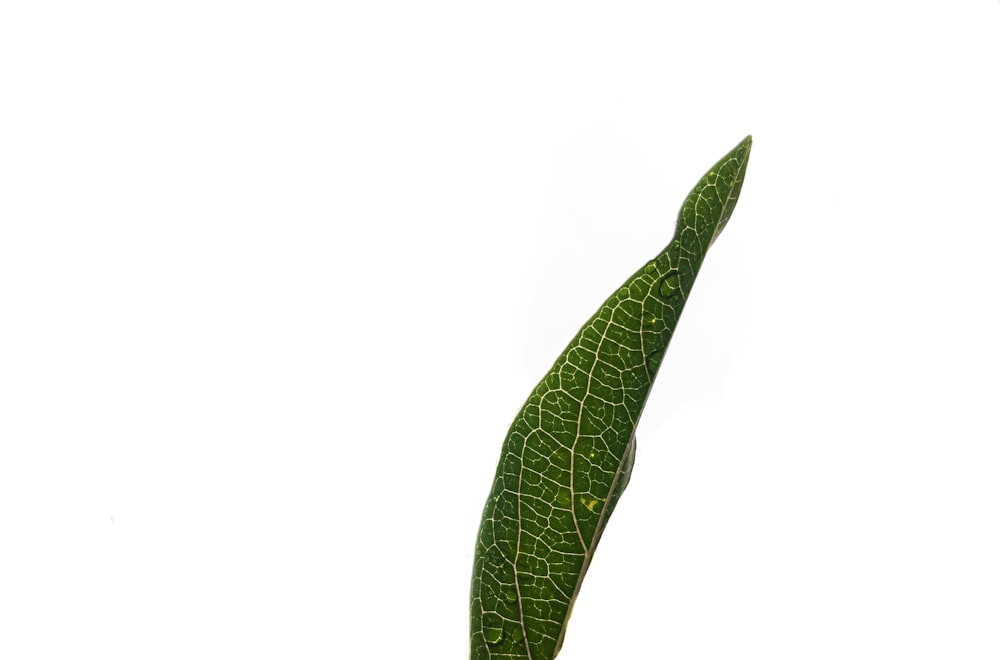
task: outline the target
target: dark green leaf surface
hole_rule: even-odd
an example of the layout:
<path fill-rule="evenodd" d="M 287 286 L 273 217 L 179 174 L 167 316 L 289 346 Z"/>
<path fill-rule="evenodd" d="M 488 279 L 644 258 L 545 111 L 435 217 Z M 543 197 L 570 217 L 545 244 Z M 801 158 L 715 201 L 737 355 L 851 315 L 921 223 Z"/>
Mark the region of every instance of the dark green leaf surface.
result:
<path fill-rule="evenodd" d="M 634 457 L 635 429 L 660 363 L 707 250 L 727 222 L 739 196 L 751 146 L 749 135 L 702 178 L 683 204 L 673 239 L 664 250 L 626 281 L 587 322 L 531 394 L 511 426 L 504 443 L 492 490 L 485 507 L 475 555 L 471 602 L 471 656 L 474 660 L 492 658 L 550 660 L 559 652 L 574 601 L 601 534 L 629 478 Z"/>

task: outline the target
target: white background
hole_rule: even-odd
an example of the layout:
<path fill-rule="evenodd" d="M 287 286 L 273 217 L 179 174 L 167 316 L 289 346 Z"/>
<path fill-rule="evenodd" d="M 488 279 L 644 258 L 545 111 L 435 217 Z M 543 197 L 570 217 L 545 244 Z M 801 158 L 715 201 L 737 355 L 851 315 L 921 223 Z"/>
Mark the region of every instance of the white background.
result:
<path fill-rule="evenodd" d="M 705 170 L 750 132 L 755 140 L 740 204 L 705 264 L 640 425 L 636 470 L 582 588 L 561 658 L 996 658 L 1000 653 L 1000 483 L 998 253 L 1000 2 L 462 2 L 203 2 L 4 2 L 0 25 L 0 658 L 466 658 L 469 580 L 477 525 L 506 427 L 533 385 L 604 297 L 668 241 L 681 200 Z"/>

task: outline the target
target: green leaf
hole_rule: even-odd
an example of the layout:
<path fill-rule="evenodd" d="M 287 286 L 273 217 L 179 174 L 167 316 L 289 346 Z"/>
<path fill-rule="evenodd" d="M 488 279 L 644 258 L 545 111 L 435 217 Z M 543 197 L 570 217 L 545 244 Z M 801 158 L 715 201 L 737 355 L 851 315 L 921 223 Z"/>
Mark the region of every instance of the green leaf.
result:
<path fill-rule="evenodd" d="M 561 646 L 572 607 L 603 530 L 629 480 L 635 452 L 635 429 L 659 366 L 707 250 L 729 220 L 740 192 L 752 144 L 749 135 L 702 178 L 682 205 L 672 242 L 614 292 L 579 332 L 531 394 L 512 424 L 503 445 L 492 490 L 485 506 L 475 554 L 471 600 L 471 656 L 474 660 L 491 658 L 547 660 L 555 657 Z"/>

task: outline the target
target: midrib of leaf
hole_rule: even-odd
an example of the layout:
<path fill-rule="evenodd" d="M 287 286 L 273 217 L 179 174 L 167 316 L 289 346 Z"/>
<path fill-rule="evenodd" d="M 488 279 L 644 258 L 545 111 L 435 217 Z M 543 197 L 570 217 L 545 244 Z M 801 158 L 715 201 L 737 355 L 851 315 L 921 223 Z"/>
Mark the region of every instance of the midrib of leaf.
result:
<path fill-rule="evenodd" d="M 517 658 L 551 660 L 560 649 L 571 610 L 608 518 L 627 482 L 634 454 L 634 432 L 656 373 L 707 249 L 728 220 L 740 191 L 750 146 L 748 137 L 705 175 L 683 204 L 673 239 L 662 252 L 625 282 L 583 327 L 529 397 L 512 424 L 502 451 L 493 488 L 485 508 L 475 558 L 471 608 L 472 658 Z"/>
<path fill-rule="evenodd" d="M 573 591 L 553 654 L 553 659 L 561 649 L 567 628 L 568 622 L 572 614 L 572 610 L 593 556 L 593 551 L 596 547 L 604 530 L 613 508 L 615 502 L 609 502 L 608 506 L 603 507 L 594 536 L 589 545 L 585 544 L 586 549 L 582 568 Z M 635 436 L 633 435 L 613 479 L 611 489 L 614 493 L 619 487 L 620 481 L 628 479 L 631 468 L 631 461 L 634 457 L 635 447 Z M 530 659 L 530 649 L 528 651 Z"/>

